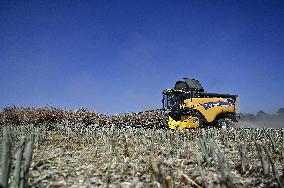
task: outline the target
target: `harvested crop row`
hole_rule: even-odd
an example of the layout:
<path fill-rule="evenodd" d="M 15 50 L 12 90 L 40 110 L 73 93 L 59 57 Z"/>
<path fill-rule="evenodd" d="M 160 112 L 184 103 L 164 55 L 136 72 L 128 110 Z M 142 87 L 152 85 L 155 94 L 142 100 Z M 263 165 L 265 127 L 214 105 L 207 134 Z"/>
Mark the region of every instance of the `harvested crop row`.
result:
<path fill-rule="evenodd" d="M 114 127 L 110 128 L 98 128 L 94 130 L 76 125 L 76 129 L 70 129 L 70 125 L 61 125 L 60 129 L 48 131 L 45 126 L 37 127 L 29 126 L 26 131 L 24 126 L 7 126 L 13 133 L 13 140 L 17 140 L 24 135 L 28 137 L 36 131 L 38 136 L 35 140 L 33 160 L 29 178 L 29 185 L 36 187 L 56 186 L 61 187 L 91 187 L 189 187 L 261 187 L 279 187 L 283 185 L 284 157 L 284 129 L 246 129 L 242 128 L 222 130 L 218 129 L 194 130 L 187 130 L 183 132 L 175 132 L 167 130 L 128 128 L 118 129 Z M 17 147 L 17 142 L 14 142 L 14 147 Z"/>

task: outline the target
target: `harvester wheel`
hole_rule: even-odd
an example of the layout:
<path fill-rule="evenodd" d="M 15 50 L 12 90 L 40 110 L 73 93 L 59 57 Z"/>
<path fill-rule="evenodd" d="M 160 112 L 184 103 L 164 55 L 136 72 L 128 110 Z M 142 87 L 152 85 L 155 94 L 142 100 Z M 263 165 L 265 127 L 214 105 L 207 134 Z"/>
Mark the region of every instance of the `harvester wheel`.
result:
<path fill-rule="evenodd" d="M 219 128 L 224 128 L 222 129 L 230 128 L 234 127 L 234 123 L 231 119 L 227 118 L 220 118 L 222 119 L 218 119 L 216 123 L 216 127 Z"/>

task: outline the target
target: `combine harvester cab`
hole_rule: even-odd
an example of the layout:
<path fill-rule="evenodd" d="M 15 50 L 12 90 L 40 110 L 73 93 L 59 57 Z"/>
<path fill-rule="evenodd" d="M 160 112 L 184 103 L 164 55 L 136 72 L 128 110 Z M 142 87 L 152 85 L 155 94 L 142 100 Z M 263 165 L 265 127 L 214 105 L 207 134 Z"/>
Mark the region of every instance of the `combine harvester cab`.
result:
<path fill-rule="evenodd" d="M 168 125 L 169 129 L 183 129 L 188 128 L 207 127 L 212 126 L 221 127 L 225 127 L 232 126 L 233 122 L 237 122 L 239 119 L 239 97 L 235 95 L 212 93 L 205 92 L 198 80 L 192 79 L 184 78 L 184 81 L 177 81 L 173 89 L 167 89 L 163 91 L 163 103 L 164 115 Z"/>

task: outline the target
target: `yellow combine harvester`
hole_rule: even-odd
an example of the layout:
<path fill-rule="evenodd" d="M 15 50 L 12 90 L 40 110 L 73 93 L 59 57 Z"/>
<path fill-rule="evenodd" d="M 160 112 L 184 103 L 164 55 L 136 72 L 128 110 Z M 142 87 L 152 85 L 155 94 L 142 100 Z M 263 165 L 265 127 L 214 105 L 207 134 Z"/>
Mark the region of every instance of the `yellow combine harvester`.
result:
<path fill-rule="evenodd" d="M 165 114 L 165 118 L 168 124 L 168 127 L 172 129 L 178 129 L 193 128 L 210 126 L 225 127 L 231 126 L 232 122 L 237 122 L 239 119 L 239 97 L 235 95 L 212 93 L 205 92 L 198 80 L 193 79 L 183 78 L 183 81 L 177 81 L 175 85 L 174 89 L 167 89 L 163 91 L 163 107 Z"/>

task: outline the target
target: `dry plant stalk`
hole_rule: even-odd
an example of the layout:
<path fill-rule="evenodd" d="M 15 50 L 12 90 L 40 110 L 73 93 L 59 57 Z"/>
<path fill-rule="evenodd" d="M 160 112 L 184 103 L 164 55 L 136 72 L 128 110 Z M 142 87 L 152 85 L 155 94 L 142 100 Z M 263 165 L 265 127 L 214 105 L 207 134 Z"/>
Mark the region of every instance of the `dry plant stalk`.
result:
<path fill-rule="evenodd" d="M 152 131 L 151 136 L 151 152 L 154 153 L 155 152 L 154 148 L 155 140 L 155 127 Z"/>
<path fill-rule="evenodd" d="M 228 138 L 227 131 L 223 129 L 221 129 L 221 138 L 222 144 L 226 146 L 227 148 L 228 144 Z"/>
<path fill-rule="evenodd" d="M 269 165 L 270 164 L 266 165 L 264 153 L 263 148 L 264 147 L 260 145 L 256 143 L 255 142 L 257 150 L 257 151 L 260 158 L 261 163 L 262 167 L 263 175 L 265 176 L 269 175 L 269 171 L 268 167 L 269 169 Z"/>
<path fill-rule="evenodd" d="M 276 145 L 274 135 L 275 137 L 274 133 L 272 136 L 271 130 L 268 134 L 268 136 L 272 146 L 273 152 L 276 152 Z"/>
<path fill-rule="evenodd" d="M 29 171 L 29 169 L 31 165 L 33 151 L 34 139 L 34 135 L 32 134 L 29 142 L 25 145 L 24 154 L 24 159 L 23 168 L 21 173 L 21 177 L 20 186 L 21 188 L 28 187 Z"/>
<path fill-rule="evenodd" d="M 171 176 L 164 176 L 164 181 L 167 188 L 174 188 L 174 185 L 173 180 Z"/>
<path fill-rule="evenodd" d="M 151 169 L 158 183 L 163 187 L 167 187 L 167 183 L 165 181 L 166 178 L 160 166 L 161 164 L 157 162 L 157 161 L 154 157 L 152 153 L 151 154 L 150 158 L 151 164 Z"/>
<path fill-rule="evenodd" d="M 240 156 L 241 166 L 241 174 L 244 174 L 246 171 L 247 160 L 246 153 L 246 145 L 244 144 L 240 144 L 239 149 Z"/>
<path fill-rule="evenodd" d="M 223 153 L 220 152 L 220 151 L 215 154 L 216 156 L 213 158 L 214 160 L 215 171 L 219 174 L 218 178 L 220 183 L 220 186 L 226 188 L 235 188 L 236 186 L 233 182 L 233 180 L 230 174 L 225 166 L 225 159 Z"/>
<path fill-rule="evenodd" d="M 10 173 L 11 167 L 11 162 L 12 164 L 11 157 L 11 145 L 9 135 L 9 131 L 5 126 L 3 129 L 2 152 L 1 161 L 1 172 L 0 181 L 0 185 L 2 185 L 2 187 L 8 187 Z"/>
<path fill-rule="evenodd" d="M 197 187 L 198 188 L 203 188 L 194 181 L 186 175 L 182 173 L 181 172 L 181 176 L 184 181 L 189 185 L 191 185 L 191 184 Z"/>
<path fill-rule="evenodd" d="M 203 157 L 207 163 L 208 165 L 210 161 L 209 150 L 207 146 L 207 144 L 205 138 L 199 138 L 199 144 Z"/>
<path fill-rule="evenodd" d="M 39 166 L 40 163 L 42 159 L 47 148 L 48 140 L 46 140 L 45 143 L 44 148 L 39 158 L 35 164 L 33 165 L 32 169 L 37 168 L 35 167 Z"/>
<path fill-rule="evenodd" d="M 269 152 L 266 146 L 264 146 L 264 149 L 268 157 L 269 161 L 271 164 L 272 170 L 275 177 L 278 185 L 280 188 L 284 188 L 284 186 L 283 186 L 276 170 L 275 167 L 273 160 L 270 153 Z"/>
<path fill-rule="evenodd" d="M 205 187 L 207 187 L 208 183 L 204 176 L 204 175 L 201 164 L 200 160 L 198 155 L 196 155 L 196 158 L 198 166 L 199 173 L 201 177 L 202 181 L 202 185 Z"/>
<path fill-rule="evenodd" d="M 21 174 L 21 170 L 23 155 L 24 150 L 25 146 L 25 137 L 22 137 L 20 143 L 20 145 L 15 157 L 16 159 L 16 163 L 14 173 L 14 179 L 13 186 L 15 187 L 19 187 L 20 185 Z"/>

